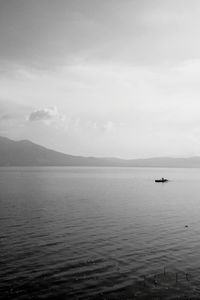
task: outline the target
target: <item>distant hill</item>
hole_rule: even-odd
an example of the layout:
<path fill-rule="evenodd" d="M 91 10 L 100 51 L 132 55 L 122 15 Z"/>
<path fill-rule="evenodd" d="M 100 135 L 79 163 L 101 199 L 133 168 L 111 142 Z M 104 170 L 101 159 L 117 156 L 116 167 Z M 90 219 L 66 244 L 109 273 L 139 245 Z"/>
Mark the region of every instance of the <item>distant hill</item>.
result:
<path fill-rule="evenodd" d="M 14 141 L 4 137 L 0 137 L 0 166 L 110 166 L 133 167 L 200 167 L 200 157 L 180 158 L 171 158 L 165 157 L 142 159 L 125 160 L 116 158 L 104 158 L 86 157 L 69 155 L 45 148 L 45 147 L 35 144 L 27 140 L 18 141 Z"/>
<path fill-rule="evenodd" d="M 0 166 L 99 166 L 103 164 L 103 160 L 96 158 L 82 157 L 69 155 L 48 149 L 42 146 L 33 143 L 27 140 L 15 141 L 9 139 L 4 137 L 0 137 Z"/>

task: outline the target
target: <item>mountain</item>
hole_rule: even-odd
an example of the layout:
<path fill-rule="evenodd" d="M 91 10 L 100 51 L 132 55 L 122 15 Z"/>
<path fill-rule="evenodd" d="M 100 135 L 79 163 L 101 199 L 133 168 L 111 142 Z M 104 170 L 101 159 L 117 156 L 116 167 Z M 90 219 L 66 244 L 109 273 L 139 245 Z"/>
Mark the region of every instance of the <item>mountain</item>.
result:
<path fill-rule="evenodd" d="M 33 143 L 27 140 L 18 141 L 14 141 L 4 137 L 0 137 L 0 166 L 100 166 L 103 162 L 101 159 L 95 158 L 75 156 L 69 155 L 48 149 L 42 146 Z"/>
<path fill-rule="evenodd" d="M 157 158 L 140 159 L 126 160 L 115 158 L 104 158 L 86 157 L 69 155 L 45 148 L 45 147 L 35 144 L 27 140 L 18 141 L 14 141 L 4 137 L 0 137 L 0 166 L 110 166 L 133 167 L 200 167 L 200 157 L 180 158 L 159 157 Z"/>

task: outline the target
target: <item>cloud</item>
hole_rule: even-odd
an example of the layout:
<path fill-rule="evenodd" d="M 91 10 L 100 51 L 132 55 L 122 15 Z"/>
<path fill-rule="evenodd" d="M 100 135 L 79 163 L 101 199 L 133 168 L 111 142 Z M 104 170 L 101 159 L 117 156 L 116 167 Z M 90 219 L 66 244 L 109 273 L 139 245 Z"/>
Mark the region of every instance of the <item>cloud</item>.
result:
<path fill-rule="evenodd" d="M 52 107 L 46 108 L 44 108 L 33 111 L 28 117 L 28 121 L 34 122 L 37 121 L 43 121 L 48 123 L 46 124 L 48 124 L 55 121 L 63 121 L 64 119 L 64 115 L 60 114 L 58 111 L 56 106 Z"/>
<path fill-rule="evenodd" d="M 21 1 L 0 1 L 0 36 L 1 42 L 0 55 L 1 63 L 12 62 L 21 65 L 34 66 L 40 69 L 44 67 L 49 68 L 60 66 L 65 62 L 70 65 L 72 61 L 94 60 L 105 61 L 117 61 L 138 64 L 156 64 L 172 62 L 193 57 L 199 57 L 200 45 L 199 40 L 195 37 L 199 36 L 199 14 L 200 10 L 199 1 L 195 0 L 191 1 L 184 0 L 166 1 L 150 1 L 146 0 L 138 1 L 104 0 L 100 1 L 94 0 L 55 1 L 51 0 L 35 1 L 37 0 Z M 146 50 L 148 44 L 148 52 Z"/>
<path fill-rule="evenodd" d="M 65 130 L 72 133 L 72 132 L 75 134 L 79 133 L 82 135 L 91 135 L 95 137 L 99 137 L 105 134 L 111 134 L 116 132 L 122 129 L 125 125 L 125 123 L 121 123 L 121 122 L 107 120 L 99 118 L 96 119 L 92 118 L 76 117 L 74 118 L 70 118 L 66 119 L 65 125 Z"/>

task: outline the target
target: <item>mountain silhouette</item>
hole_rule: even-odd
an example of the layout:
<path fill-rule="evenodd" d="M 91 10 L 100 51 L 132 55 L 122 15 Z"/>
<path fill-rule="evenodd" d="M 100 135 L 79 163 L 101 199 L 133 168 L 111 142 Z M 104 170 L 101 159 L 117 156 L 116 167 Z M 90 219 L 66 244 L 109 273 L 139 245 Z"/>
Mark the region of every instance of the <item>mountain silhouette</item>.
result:
<path fill-rule="evenodd" d="M 11 140 L 5 137 L 0 137 L 0 166 L 104 166 L 139 167 L 200 167 L 200 157 L 178 158 L 162 157 L 142 159 L 134 159 L 128 160 L 116 158 L 104 158 L 88 157 L 76 156 L 62 153 L 49 149 L 26 140 L 17 141 Z"/>

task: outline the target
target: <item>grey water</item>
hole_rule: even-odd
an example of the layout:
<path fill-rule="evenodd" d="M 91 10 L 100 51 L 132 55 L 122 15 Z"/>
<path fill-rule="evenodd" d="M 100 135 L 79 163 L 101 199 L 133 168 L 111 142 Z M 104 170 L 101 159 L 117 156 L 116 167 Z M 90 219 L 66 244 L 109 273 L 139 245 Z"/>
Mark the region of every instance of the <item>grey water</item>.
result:
<path fill-rule="evenodd" d="M 190 297 L 200 294 L 200 169 L 148 168 L 73 168 L 0 168 L 0 299 L 150 299 L 151 290 L 162 292 L 155 284 L 149 287 L 145 297 L 141 287 L 145 277 L 149 277 L 164 273 L 163 269 L 171 275 L 171 283 L 174 287 L 173 291 L 167 294 L 166 299 L 174 299 L 175 292 L 184 294 L 190 287 Z M 172 279 L 173 274 L 184 273 L 190 274 L 190 280 L 187 287 L 182 286 L 177 287 L 177 280 Z M 154 180 L 163 177 L 170 179 L 168 183 L 155 183 Z M 136 285 L 141 283 L 137 291 Z"/>

